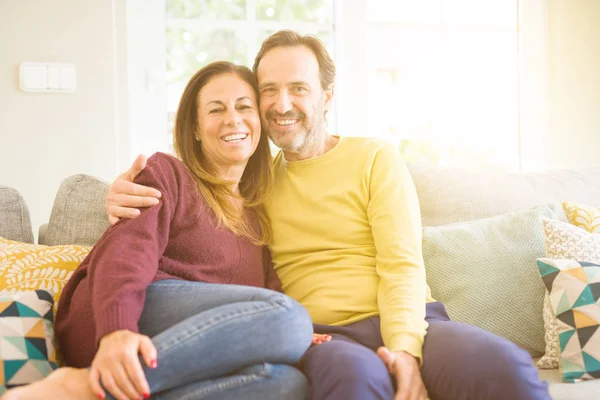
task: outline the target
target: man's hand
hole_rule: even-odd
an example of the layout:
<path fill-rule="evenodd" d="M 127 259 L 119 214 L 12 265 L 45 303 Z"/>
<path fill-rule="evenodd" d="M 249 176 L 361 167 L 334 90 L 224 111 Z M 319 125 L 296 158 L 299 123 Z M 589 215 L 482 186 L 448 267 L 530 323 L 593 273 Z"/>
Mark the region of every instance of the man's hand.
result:
<path fill-rule="evenodd" d="M 145 186 L 133 183 L 134 180 L 137 176 L 146 166 L 146 157 L 140 154 L 133 163 L 130 169 L 118 176 L 112 184 L 105 200 L 105 209 L 111 224 L 115 224 L 121 218 L 135 218 L 140 214 L 139 207 L 149 207 L 158 204 L 161 194 L 158 190 Z"/>
<path fill-rule="evenodd" d="M 427 392 L 422 379 L 418 360 L 413 356 L 403 351 L 397 352 L 391 352 L 385 347 L 380 347 L 377 352 L 378 356 L 383 360 L 391 375 L 395 377 L 397 385 L 395 400 L 427 400 Z"/>

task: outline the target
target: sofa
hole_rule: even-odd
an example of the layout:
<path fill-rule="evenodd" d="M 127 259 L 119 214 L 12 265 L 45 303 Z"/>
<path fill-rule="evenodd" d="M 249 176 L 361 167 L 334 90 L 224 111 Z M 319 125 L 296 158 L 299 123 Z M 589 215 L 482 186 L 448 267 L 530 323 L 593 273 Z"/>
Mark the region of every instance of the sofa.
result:
<path fill-rule="evenodd" d="M 436 227 L 483 219 L 519 210 L 525 210 L 544 204 L 554 204 L 559 219 L 566 220 L 560 208 L 561 202 L 568 201 L 600 206 L 600 167 L 577 170 L 561 170 L 538 173 L 509 173 L 496 170 L 481 170 L 449 169 L 423 165 L 411 164 L 409 168 L 416 186 L 421 207 L 423 227 Z M 103 207 L 104 199 L 109 187 L 107 183 L 86 175 L 75 175 L 65 179 L 59 187 L 48 223 L 40 227 L 38 243 L 51 246 L 65 244 L 93 245 L 108 226 L 106 215 Z M 11 188 L 0 186 L 0 236 L 12 240 L 32 243 L 33 235 L 27 206 L 18 192 Z M 600 379 L 571 384 L 562 382 L 559 369 L 549 370 L 540 370 L 540 378 L 549 382 L 551 395 L 554 400 L 578 400 L 600 398 Z M 432 287 L 435 296 L 436 290 Z"/>

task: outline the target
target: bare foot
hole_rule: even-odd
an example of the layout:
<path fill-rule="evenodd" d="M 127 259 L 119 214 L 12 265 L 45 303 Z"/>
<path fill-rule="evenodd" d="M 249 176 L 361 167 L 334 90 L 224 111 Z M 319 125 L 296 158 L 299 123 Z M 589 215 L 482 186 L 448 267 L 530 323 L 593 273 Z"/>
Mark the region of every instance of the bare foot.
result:
<path fill-rule="evenodd" d="M 50 400 L 54 399 L 59 400 L 97 400 L 97 396 L 94 394 L 89 385 L 88 380 L 89 371 L 86 369 L 77 369 L 64 367 L 56 370 L 43 380 L 24 386 L 12 389 L 6 392 L 0 399 L 1 400 L 40 400 L 45 399 Z"/>

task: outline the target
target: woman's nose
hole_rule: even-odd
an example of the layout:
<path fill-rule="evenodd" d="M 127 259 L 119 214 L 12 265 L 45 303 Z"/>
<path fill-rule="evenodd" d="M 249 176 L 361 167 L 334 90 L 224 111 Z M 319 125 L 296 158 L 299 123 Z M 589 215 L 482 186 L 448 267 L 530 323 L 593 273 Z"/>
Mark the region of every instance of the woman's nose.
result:
<path fill-rule="evenodd" d="M 226 124 L 229 125 L 234 126 L 240 123 L 241 121 L 241 116 L 238 112 L 234 110 L 234 111 L 228 113 L 226 118 Z"/>

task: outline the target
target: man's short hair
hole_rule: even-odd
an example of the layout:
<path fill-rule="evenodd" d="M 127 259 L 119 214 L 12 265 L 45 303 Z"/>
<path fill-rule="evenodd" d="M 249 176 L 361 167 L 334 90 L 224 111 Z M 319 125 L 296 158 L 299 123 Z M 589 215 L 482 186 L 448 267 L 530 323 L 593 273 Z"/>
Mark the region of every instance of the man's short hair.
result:
<path fill-rule="evenodd" d="M 333 61 L 322 42 L 315 35 L 301 35 L 295 31 L 287 30 L 282 30 L 273 34 L 263 41 L 262 45 L 255 59 L 253 67 L 253 72 L 257 75 L 258 66 L 261 60 L 268 51 L 278 47 L 286 47 L 305 46 L 311 50 L 315 55 L 319 64 L 320 80 L 323 90 L 328 90 L 335 79 L 335 66 Z"/>

